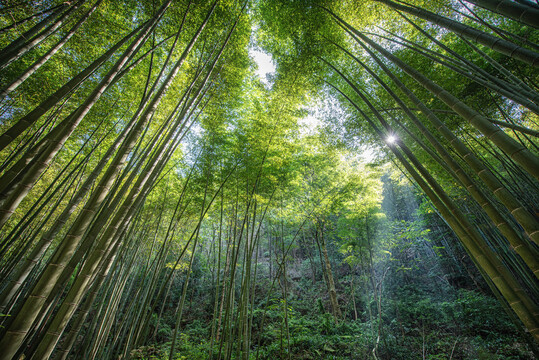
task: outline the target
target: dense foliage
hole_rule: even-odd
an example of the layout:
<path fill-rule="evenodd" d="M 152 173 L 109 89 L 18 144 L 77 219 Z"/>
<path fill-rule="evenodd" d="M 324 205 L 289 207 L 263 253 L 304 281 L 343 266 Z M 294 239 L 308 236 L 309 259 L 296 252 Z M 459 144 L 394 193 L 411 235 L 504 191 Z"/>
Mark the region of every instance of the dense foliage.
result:
<path fill-rule="evenodd" d="M 539 118 L 539 5 L 529 0 L 456 1 L 326 0 L 143 0 L 6 1 L 0 7 L 0 359 L 532 359 L 539 356 L 539 250 Z M 256 74 L 256 52 L 270 54 L 276 68 L 263 80 Z"/>

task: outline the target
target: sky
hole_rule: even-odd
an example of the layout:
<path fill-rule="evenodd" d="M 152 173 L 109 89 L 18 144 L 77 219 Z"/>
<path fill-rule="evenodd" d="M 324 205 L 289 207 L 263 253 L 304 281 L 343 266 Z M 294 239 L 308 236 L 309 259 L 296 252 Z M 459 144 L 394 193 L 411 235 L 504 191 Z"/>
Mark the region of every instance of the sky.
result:
<path fill-rule="evenodd" d="M 266 78 L 266 74 L 271 74 L 275 73 L 275 66 L 272 59 L 271 55 L 265 53 L 261 51 L 254 49 L 250 49 L 249 52 L 250 55 L 254 60 L 258 66 L 258 68 L 255 73 L 259 76 L 262 82 L 269 86 L 268 78 Z"/>

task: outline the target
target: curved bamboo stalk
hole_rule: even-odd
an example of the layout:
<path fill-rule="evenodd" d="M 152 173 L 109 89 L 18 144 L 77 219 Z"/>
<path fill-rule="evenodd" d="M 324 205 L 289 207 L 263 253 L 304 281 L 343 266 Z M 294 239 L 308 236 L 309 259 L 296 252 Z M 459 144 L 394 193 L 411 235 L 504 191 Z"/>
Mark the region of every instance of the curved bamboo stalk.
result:
<path fill-rule="evenodd" d="M 449 63 L 448 67 L 455 71 L 464 75 L 473 80 L 478 79 L 480 83 L 486 86 L 494 86 L 496 91 L 509 98 L 516 98 L 515 102 L 529 104 L 537 111 L 537 104 L 539 104 L 539 94 L 529 87 L 521 80 L 491 58 L 463 37 L 459 37 L 482 56 L 510 81 L 502 79 L 491 74 L 451 49 L 438 40 L 409 19 L 403 14 L 399 12 L 402 16 L 418 30 L 442 49 L 453 55 L 456 59 L 432 50 L 406 39 L 390 31 L 384 30 L 393 36 L 403 41 L 402 42 L 388 37 L 373 33 L 364 32 L 365 35 L 373 35 L 406 47 L 436 61 L 444 66 Z M 530 104 L 531 100 L 534 104 Z"/>
<path fill-rule="evenodd" d="M 443 88 L 432 81 L 369 39 L 362 35 L 358 34 L 361 38 L 379 51 L 385 56 L 413 78 L 424 87 L 431 92 L 480 131 L 513 159 L 517 162 L 530 174 L 539 179 L 539 160 L 525 148 L 507 135 L 500 129 L 495 126 L 484 117 L 455 97 Z"/>
<path fill-rule="evenodd" d="M 525 45 L 530 47 L 536 50 L 539 50 L 539 46 L 523 37 L 501 28 L 493 24 L 488 22 L 475 11 L 469 5 L 464 2 L 467 0 L 458 0 L 461 5 L 468 11 L 466 12 L 462 11 L 458 9 L 453 9 L 456 13 L 481 25 L 489 29 L 501 38 L 505 40 L 511 41 Z"/>
<path fill-rule="evenodd" d="M 32 75 L 55 54 L 65 45 L 80 27 L 92 14 L 97 8 L 103 0 L 97 0 L 95 3 L 81 18 L 60 40 L 39 59 L 31 65 L 16 79 L 8 85 L 4 87 L 0 91 L 0 102 Z"/>
<path fill-rule="evenodd" d="M 529 6 L 506 0 L 465 0 L 471 3 L 500 14 L 507 17 L 518 21 L 530 26 L 537 28 L 539 28 L 539 9 Z"/>
<path fill-rule="evenodd" d="M 121 39 L 102 55 L 91 64 L 74 77 L 39 104 L 36 108 L 19 120 L 0 136 L 0 150 L 2 150 L 46 113 L 54 107 L 58 102 L 75 89 L 104 63 L 144 26 L 143 24 L 132 31 L 127 35 Z M 5 184 L 6 181 L 1 182 Z"/>
<path fill-rule="evenodd" d="M 43 41 L 58 30 L 75 10 L 77 10 L 82 4 L 85 0 L 78 0 L 75 4 L 71 5 L 56 21 L 42 32 L 38 34 L 17 48 L 6 51 L 2 51 L 2 54 L 0 56 L 0 70 L 2 70 L 25 54 Z"/>
<path fill-rule="evenodd" d="M 539 161 L 536 156 L 531 153 L 525 148 L 507 135 L 502 130 L 491 123 L 485 118 L 453 96 L 450 93 L 410 67 L 387 51 L 365 37 L 359 36 L 365 41 L 374 47 L 390 60 L 411 76 L 427 89 L 437 96 L 456 112 L 467 120 L 491 140 L 512 159 L 518 163 L 529 173 L 539 179 Z M 526 230 L 530 237 L 536 241 L 536 237 L 539 236 L 539 226 L 536 219 L 524 209 L 511 199 L 505 199 L 504 203 L 511 204 L 508 207 L 512 213 Z M 497 187 L 493 191 L 495 195 L 503 188 Z M 494 180 L 489 177 L 489 181 Z"/>
<path fill-rule="evenodd" d="M 384 88 L 404 111 L 415 125 L 428 140 L 437 151 L 443 160 L 442 166 L 446 164 L 452 169 L 450 173 L 457 180 L 461 182 L 464 187 L 484 210 L 492 221 L 509 241 L 511 245 L 528 265 L 538 279 L 539 277 L 539 253 L 533 248 L 516 232 L 499 212 L 494 205 L 475 182 L 462 168 L 445 149 L 442 145 L 410 110 L 404 103 L 381 78 L 377 75 L 364 63 L 345 49 L 339 46 L 345 52 L 368 71 Z M 391 73 L 386 72 L 397 86 L 402 89 L 405 88 L 398 78 Z M 377 63 L 380 64 L 379 59 L 374 59 L 374 54 L 370 54 Z M 384 70 L 389 70 L 385 67 Z"/>
<path fill-rule="evenodd" d="M 469 222 L 464 214 L 456 207 L 454 203 L 410 151 L 401 141 L 397 141 L 398 145 L 422 175 L 417 173 L 395 146 L 389 146 L 390 149 L 442 214 L 451 227 L 457 234 L 474 259 L 492 280 L 529 331 L 535 338 L 539 340 L 539 326 L 537 322 L 538 310 L 536 306 L 522 289 L 514 277 L 509 272 L 489 247 L 485 243 L 475 228 Z M 336 87 L 330 84 L 335 89 L 345 97 L 371 126 L 384 142 L 386 136 L 368 116 L 361 110 L 357 104 Z M 364 96 L 344 75 L 334 68 L 362 99 L 369 106 L 368 100 Z M 383 118 L 379 117 L 387 130 L 392 131 Z M 371 103 L 370 108 L 374 108 Z"/>
<path fill-rule="evenodd" d="M 392 74 L 382 61 L 367 49 L 370 55 L 384 71 L 425 115 L 435 127 L 449 142 L 468 164 L 484 182 L 498 199 L 508 208 L 511 213 L 523 227 L 527 233 L 534 242 L 539 243 L 539 226 L 535 217 L 531 214 L 508 192 L 494 175 L 445 125 L 432 111 Z M 350 31 L 386 56 L 392 61 L 398 61 L 397 66 L 404 65 L 403 62 L 365 36 L 360 33 L 332 12 L 326 9 L 334 18 L 348 28 Z M 539 165 L 534 171 L 539 172 Z"/>
<path fill-rule="evenodd" d="M 516 86 L 505 81 L 497 78 L 469 62 L 464 62 L 470 69 L 465 69 L 460 66 L 456 66 L 435 56 L 432 51 L 427 52 L 428 49 L 419 49 L 418 46 L 411 46 L 404 44 L 404 46 L 429 59 L 442 65 L 455 72 L 468 78 L 478 84 L 490 89 L 507 98 L 529 109 L 539 115 L 539 95 L 517 87 Z M 476 75 L 477 73 L 485 75 L 483 76 Z"/>
<path fill-rule="evenodd" d="M 524 62 L 535 67 L 539 67 L 539 54 L 535 52 L 519 46 L 511 42 L 501 39 L 479 30 L 445 17 L 436 14 L 421 8 L 412 7 L 396 3 L 390 0 L 375 0 L 398 10 L 404 11 L 433 23 L 441 26 L 460 35 L 475 41 L 490 48 L 495 51 Z"/>
<path fill-rule="evenodd" d="M 79 215 L 70 231 L 58 247 L 46 268 L 41 274 L 40 278 L 34 287 L 31 294 L 25 302 L 18 313 L 13 319 L 8 329 L 0 342 L 0 347 L 5 350 L 0 356 L 1 360 L 11 359 L 24 339 L 26 334 L 39 314 L 45 300 L 61 273 L 62 269 L 71 257 L 77 246 L 85 230 L 88 226 L 111 185 L 115 174 L 127 157 L 127 150 L 131 149 L 138 137 L 133 128 L 110 166 L 98 185 L 99 191 L 94 192 Z M 144 31 L 139 35 L 142 39 L 159 20 L 172 0 L 166 0 L 161 7 L 152 21 L 145 26 Z"/>

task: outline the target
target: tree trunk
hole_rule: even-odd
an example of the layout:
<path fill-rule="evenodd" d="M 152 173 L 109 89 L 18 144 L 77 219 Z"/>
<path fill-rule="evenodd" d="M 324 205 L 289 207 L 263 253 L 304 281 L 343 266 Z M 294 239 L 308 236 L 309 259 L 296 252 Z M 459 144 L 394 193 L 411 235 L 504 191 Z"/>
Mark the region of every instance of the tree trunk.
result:
<path fill-rule="evenodd" d="M 19 46 L 15 47 L 10 47 L 10 49 L 3 49 L 2 54 L 0 54 L 0 70 L 2 70 L 14 61 L 18 59 L 40 43 L 59 29 L 73 12 L 86 0 L 78 0 L 65 11 L 56 21 L 43 31 Z"/>
<path fill-rule="evenodd" d="M 95 3 L 81 18 L 60 40 L 39 59 L 30 66 L 15 80 L 1 90 L 0 91 L 0 100 L 2 100 L 33 74 L 55 54 L 63 47 L 80 27 L 92 14 L 101 3 L 104 0 L 97 0 Z"/>
<path fill-rule="evenodd" d="M 433 158 L 439 161 L 442 166 L 447 164 L 450 168 L 449 173 L 457 180 L 461 182 L 463 186 L 485 211 L 489 217 L 502 233 L 509 241 L 513 247 L 528 265 L 537 277 L 539 277 L 539 255 L 536 250 L 529 245 L 511 226 L 500 213 L 492 202 L 475 183 L 475 182 L 453 158 L 443 146 L 430 132 L 395 93 L 369 67 L 343 48 L 342 49 L 350 56 L 366 69 L 385 89 L 393 98 L 404 111 L 416 126 L 429 141 L 438 152 L 443 161 L 436 157 Z M 377 63 L 378 63 L 399 88 L 411 98 L 415 96 L 368 48 L 364 48 Z M 509 209 L 511 211 L 523 207 L 518 205 Z M 420 100 L 416 98 L 413 101 L 417 103 Z"/>
<path fill-rule="evenodd" d="M 320 245 L 322 254 L 323 255 L 321 260 L 324 264 L 325 269 L 327 278 L 327 283 L 329 296 L 333 314 L 336 322 L 341 319 L 342 315 L 340 307 L 338 302 L 334 279 L 330 262 L 328 254 L 327 249 L 324 233 L 325 229 L 325 225 L 323 223 L 318 225 L 317 236 L 320 241 Z"/>
<path fill-rule="evenodd" d="M 494 12 L 496 12 L 504 16 L 518 21 L 530 26 L 537 28 L 539 28 L 539 10 L 535 8 L 523 4 L 519 4 L 512 1 L 504 0 L 465 0 L 469 2 Z"/>
<path fill-rule="evenodd" d="M 507 56 L 517 59 L 535 67 L 539 67 L 539 54 L 533 51 L 524 48 L 507 41 L 458 22 L 423 9 L 415 7 L 402 5 L 389 0 L 376 0 L 398 10 L 404 11 L 433 23 L 443 27 L 449 30 L 479 43 Z"/>
<path fill-rule="evenodd" d="M 529 331 L 535 338 L 539 340 L 539 326 L 536 319 L 537 308 L 520 286 L 516 280 L 481 237 L 478 232 L 437 183 L 413 155 L 406 146 L 399 141 L 398 145 L 421 173 L 420 176 L 394 145 L 389 147 L 410 174 L 431 200 L 451 227 L 457 234 L 475 262 L 492 280 Z M 352 100 L 339 90 L 335 88 L 350 102 L 373 128 L 384 142 L 386 136 L 358 106 Z M 355 88 L 358 95 L 363 96 L 363 101 L 369 104 L 365 97 Z"/>

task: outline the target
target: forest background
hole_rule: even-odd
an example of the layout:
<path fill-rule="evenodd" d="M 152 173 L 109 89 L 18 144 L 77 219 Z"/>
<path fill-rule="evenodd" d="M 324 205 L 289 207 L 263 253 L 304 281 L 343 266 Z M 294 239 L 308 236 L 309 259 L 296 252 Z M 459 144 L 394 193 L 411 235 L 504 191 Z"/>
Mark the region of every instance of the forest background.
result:
<path fill-rule="evenodd" d="M 538 356 L 539 196 L 539 85 L 539 4 L 529 0 L 447 0 L 406 2 L 386 0 L 297 0 L 247 1 L 225 0 L 112 0 L 34 1 L 4 0 L 0 6 L 0 359 L 533 359 Z M 270 55 L 275 71 L 260 77 L 253 53 Z"/>

